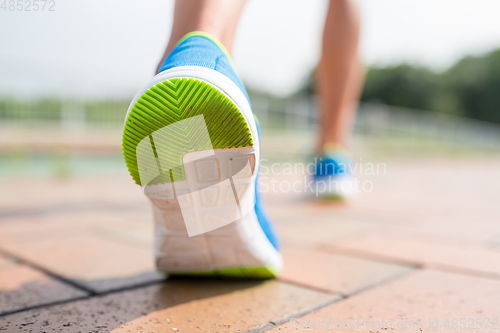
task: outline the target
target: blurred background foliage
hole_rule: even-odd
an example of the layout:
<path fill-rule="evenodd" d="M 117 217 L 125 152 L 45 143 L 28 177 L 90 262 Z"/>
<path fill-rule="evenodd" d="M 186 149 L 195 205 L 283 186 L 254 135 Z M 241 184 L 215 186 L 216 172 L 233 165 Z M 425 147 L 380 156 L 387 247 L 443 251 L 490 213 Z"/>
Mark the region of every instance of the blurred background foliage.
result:
<path fill-rule="evenodd" d="M 482 154 L 499 154 L 500 147 L 500 49 L 480 56 L 465 57 L 446 70 L 439 72 L 422 66 L 406 64 L 367 68 L 366 80 L 354 128 L 352 143 L 355 151 L 362 153 L 364 157 L 375 156 L 452 156 Z M 62 97 L 27 98 L 0 97 L 0 176 L 25 175 L 54 175 L 60 178 L 77 175 L 127 172 L 120 153 L 121 147 L 120 131 L 132 96 L 121 99 L 97 99 Z M 314 72 L 312 72 L 299 90 L 287 97 L 273 95 L 268 92 L 249 89 L 254 112 L 259 119 L 266 144 L 262 154 L 268 160 L 305 159 L 314 146 L 318 120 L 318 103 L 314 87 Z"/>
<path fill-rule="evenodd" d="M 484 55 L 464 57 L 447 70 L 438 72 L 422 66 L 404 63 L 385 67 L 371 67 L 367 68 L 365 85 L 361 97 L 362 102 L 377 103 L 406 108 L 452 114 L 495 123 L 500 123 L 500 48 Z M 308 78 L 301 92 L 306 93 L 314 93 L 314 72 Z"/>
<path fill-rule="evenodd" d="M 388 67 L 373 67 L 368 69 L 365 87 L 360 100 L 368 102 L 378 102 L 389 105 L 447 113 L 456 114 L 480 120 L 500 123 L 500 49 L 481 56 L 471 56 L 463 58 L 445 72 L 436 72 L 423 67 L 404 64 Z"/>
<path fill-rule="evenodd" d="M 460 60 L 450 68 L 442 72 L 438 72 L 422 66 L 403 63 L 384 67 L 371 67 L 367 68 L 365 85 L 361 97 L 362 102 L 376 103 L 412 109 L 451 114 L 500 124 L 500 48 L 480 56 L 469 56 Z M 78 108 L 82 108 L 82 116 L 86 122 L 91 122 L 121 123 L 129 103 L 129 99 L 125 100 L 78 101 L 55 98 L 46 98 L 38 100 L 21 100 L 9 97 L 0 97 L 0 119 L 49 120 L 58 120 L 66 118 L 65 114 L 78 115 Z M 305 95 L 314 94 L 314 73 L 310 74 L 303 86 L 296 94 Z M 266 96 L 269 105 L 287 99 L 277 96 L 271 96 L 263 92 L 249 90 L 251 96 Z M 276 122 L 283 123 L 278 118 Z"/>

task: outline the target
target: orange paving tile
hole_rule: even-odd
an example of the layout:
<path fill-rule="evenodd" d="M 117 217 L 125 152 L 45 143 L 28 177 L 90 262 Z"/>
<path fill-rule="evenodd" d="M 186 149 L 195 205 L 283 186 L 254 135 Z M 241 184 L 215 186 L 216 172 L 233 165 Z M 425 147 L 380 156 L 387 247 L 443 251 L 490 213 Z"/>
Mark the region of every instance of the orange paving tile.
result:
<path fill-rule="evenodd" d="M 311 287 L 340 293 L 344 295 L 348 295 L 400 276 L 411 271 L 411 267 L 376 261 L 331 253 L 326 253 L 308 249 L 299 249 L 286 246 L 283 250 L 285 265 L 284 271 L 280 275 L 280 279 L 286 280 Z"/>
<path fill-rule="evenodd" d="M 0 314 L 35 306 L 52 303 L 53 302 L 67 300 L 88 295 L 86 293 L 53 279 L 38 271 L 25 265 L 13 263 L 9 265 L 0 265 Z"/>
<path fill-rule="evenodd" d="M 0 269 L 4 267 L 13 265 L 14 263 L 10 260 L 4 256 L 0 255 Z"/>
<path fill-rule="evenodd" d="M 37 241 L 27 242 L 4 243 L 1 247 L 11 254 L 35 264 L 63 277 L 74 281 L 94 291 L 100 292 L 139 284 L 164 279 L 163 275 L 157 273 L 151 253 L 152 249 L 148 246 L 131 242 L 122 241 L 119 237 L 107 237 L 103 235 L 81 234 L 68 232 L 64 238 L 56 234 L 52 237 L 48 236 Z"/>
<path fill-rule="evenodd" d="M 306 310 L 336 299 L 332 291 L 350 295 L 346 299 L 304 317 L 316 319 L 318 314 L 348 319 L 361 316 L 369 319 L 410 320 L 435 316 L 443 318 L 462 316 L 492 317 L 499 313 L 497 303 L 500 278 L 500 234 L 498 196 L 498 162 L 456 161 L 442 162 L 388 162 L 388 175 L 362 178 L 374 181 L 374 193 L 363 194 L 347 205 L 318 203 L 295 193 L 264 193 L 270 214 L 276 223 L 284 244 L 286 267 L 281 277 L 289 281 L 247 282 L 227 282 L 191 280 L 173 280 L 141 288 L 142 283 L 154 283 L 163 277 L 155 273 L 151 255 L 152 221 L 148 202 L 127 176 L 78 179 L 33 181 L 29 179 L 3 182 L 0 197 L 0 248 L 94 291 L 102 292 L 124 288 L 134 289 L 0 317 L 0 328 L 4 331 L 88 331 L 105 332 L 114 330 L 128 332 L 166 331 L 229 332 L 272 327 L 271 321 L 283 322 L 289 315 L 298 316 Z M 34 268 L 0 257 L 0 282 L 3 272 L 33 281 L 15 287 L 15 298 L 21 302 L 12 309 L 65 299 L 53 295 L 67 295 L 57 287 L 72 288 L 48 277 Z M 411 272 L 402 263 L 420 264 L 455 273 L 428 270 Z M 280 177 L 278 181 L 294 181 L 293 177 Z M 49 286 L 41 291 L 31 286 Z M 286 324 L 276 330 L 288 331 Z M 440 331 L 454 331 L 440 326 Z M 368 288 L 379 283 L 384 283 L 373 289 Z"/>
<path fill-rule="evenodd" d="M 332 251 L 344 250 L 348 250 L 349 252 L 373 256 L 386 259 L 428 266 L 437 266 L 455 270 L 474 271 L 478 274 L 495 275 L 500 277 L 500 256 L 500 250 L 483 245 L 468 243 L 437 238 L 427 238 L 398 233 L 379 233 L 367 236 L 336 243 Z M 323 249 L 328 249 L 328 246 L 324 246 Z"/>
<path fill-rule="evenodd" d="M 292 320 L 273 329 L 272 332 L 405 332 L 497 332 L 500 328 L 500 280 L 428 270 L 423 270 L 343 300 L 304 316 Z M 489 325 L 485 327 L 487 320 Z"/>
<path fill-rule="evenodd" d="M 0 317 L 0 330 L 15 331 L 26 329 L 35 332 L 44 331 L 48 332 L 61 329 L 70 332 L 173 332 L 242 332 L 260 327 L 272 321 L 278 321 L 289 315 L 336 300 L 337 296 L 308 289 L 277 281 L 256 282 L 235 282 L 188 280 L 171 280 L 166 283 L 135 290 L 118 293 L 36 310 Z"/>

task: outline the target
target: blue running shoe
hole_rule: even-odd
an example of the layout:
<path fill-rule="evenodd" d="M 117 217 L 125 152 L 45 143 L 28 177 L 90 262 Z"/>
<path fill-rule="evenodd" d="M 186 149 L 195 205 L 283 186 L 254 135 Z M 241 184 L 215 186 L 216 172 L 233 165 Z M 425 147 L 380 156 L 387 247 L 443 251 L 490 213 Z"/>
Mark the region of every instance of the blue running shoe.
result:
<path fill-rule="evenodd" d="M 130 174 L 152 203 L 155 222 L 155 256 L 158 269 L 170 275 L 186 275 L 249 278 L 271 278 L 276 276 L 283 266 L 276 233 L 265 212 L 257 188 L 257 179 L 261 152 L 257 124 L 253 115 L 247 91 L 236 73 L 231 57 L 222 44 L 206 33 L 192 32 L 182 38 L 160 67 L 159 73 L 144 86 L 134 98 L 128 110 L 123 131 L 123 153 Z"/>
<path fill-rule="evenodd" d="M 355 180 L 352 171 L 352 167 L 351 156 L 346 150 L 339 146 L 335 145 L 324 146 L 322 153 L 315 158 L 315 169 L 313 177 L 313 195 L 322 199 L 337 201 L 343 201 L 348 199 L 356 193 Z"/>

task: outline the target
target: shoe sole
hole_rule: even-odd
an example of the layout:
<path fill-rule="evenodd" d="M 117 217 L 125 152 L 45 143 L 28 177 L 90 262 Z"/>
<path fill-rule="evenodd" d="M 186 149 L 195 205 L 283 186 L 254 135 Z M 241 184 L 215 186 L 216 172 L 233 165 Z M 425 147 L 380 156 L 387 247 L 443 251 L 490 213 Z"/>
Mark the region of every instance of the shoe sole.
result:
<path fill-rule="evenodd" d="M 352 188 L 354 181 L 353 175 L 348 175 L 336 175 L 333 179 L 328 176 L 318 177 L 314 182 L 316 188 L 320 187 L 319 186 L 319 182 L 322 182 L 322 186 L 323 190 L 315 192 L 315 191 L 310 192 L 309 195 L 325 201 L 346 202 L 356 195 L 356 192 Z M 326 188 L 327 184 L 332 184 L 337 187 L 327 190 Z M 348 190 L 344 189 L 344 182 L 351 184 Z"/>
<path fill-rule="evenodd" d="M 129 172 L 137 184 L 141 184 L 141 176 L 145 175 L 143 169 L 139 174 L 138 159 L 143 152 L 137 148 L 141 141 L 149 137 L 156 158 L 160 150 L 172 161 L 197 160 L 197 153 L 190 142 L 196 142 L 201 133 L 189 132 L 189 140 L 180 135 L 174 139 L 184 143 L 176 147 L 169 146 L 158 140 L 153 140 L 156 131 L 170 125 L 189 118 L 203 115 L 215 156 L 220 174 L 221 170 L 220 165 L 226 165 L 234 154 L 245 154 L 253 158 L 255 168 L 260 157 L 260 151 L 254 119 L 248 117 L 250 108 L 243 103 L 235 84 L 220 73 L 202 68 L 188 68 L 165 71 L 156 76 L 134 99 L 127 114 L 123 132 L 123 153 Z M 170 275 L 213 276 L 236 278 L 271 278 L 277 275 L 282 265 L 281 255 L 275 250 L 260 227 L 254 210 L 236 221 L 220 228 L 193 237 L 189 237 L 176 200 L 159 199 L 145 191 L 152 203 L 155 219 L 155 255 L 158 269 Z M 176 178 L 175 191 L 181 191 L 184 185 L 187 189 L 190 184 L 200 182 L 199 175 L 207 172 L 198 172 L 196 163 L 189 168 L 184 168 Z M 220 187 L 209 195 L 193 201 L 193 205 L 199 205 L 199 209 L 210 210 L 210 202 L 224 199 L 225 188 Z M 235 185 L 250 191 L 254 190 L 256 172 L 251 176 L 236 180 Z M 149 176 L 154 179 L 152 184 L 168 183 L 169 178 Z M 152 185 L 153 192 L 163 185 Z M 233 92 L 231 97 L 227 94 Z"/>

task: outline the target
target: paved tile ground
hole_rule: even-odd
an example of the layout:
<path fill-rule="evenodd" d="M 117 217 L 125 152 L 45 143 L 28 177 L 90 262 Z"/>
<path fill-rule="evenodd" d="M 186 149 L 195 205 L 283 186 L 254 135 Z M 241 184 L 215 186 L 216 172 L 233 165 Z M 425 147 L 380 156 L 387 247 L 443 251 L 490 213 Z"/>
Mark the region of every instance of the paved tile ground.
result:
<path fill-rule="evenodd" d="M 29 266 L 12 262 L 10 265 L 5 265 L 0 266 L 0 305 L 1 313 L 6 313 L 31 307 L 61 301 L 69 300 L 87 295 L 87 293 L 69 286 L 64 283 L 54 279 L 35 269 Z"/>
<path fill-rule="evenodd" d="M 149 204 L 128 177 L 84 178 L 61 180 L 22 179 L 2 182 L 0 194 L 0 332 L 171 332 L 322 331 L 330 325 L 361 319 L 370 322 L 390 321 L 394 326 L 392 330 L 401 332 L 424 331 L 455 332 L 460 331 L 499 332 L 500 266 L 500 227 L 499 218 L 500 160 L 449 160 L 387 161 L 386 172 L 378 175 L 360 174 L 360 182 L 372 182 L 373 191 L 361 194 L 347 204 L 318 202 L 293 191 L 267 191 L 264 195 L 270 213 L 282 238 L 286 267 L 278 279 L 270 281 L 224 281 L 185 279 L 168 279 L 155 272 L 152 257 L 153 234 Z M 304 177 L 280 174 L 263 178 L 263 185 L 285 187 L 296 181 L 303 182 Z M 382 328 L 360 326 L 342 331 L 383 332 Z M 304 325 L 320 325 L 324 327 L 307 330 Z M 397 327 L 400 322 L 412 327 Z"/>
<path fill-rule="evenodd" d="M 421 270 L 395 281 L 377 287 L 373 289 L 343 300 L 302 317 L 297 318 L 275 328 L 272 332 L 296 332 L 297 330 L 308 331 L 305 327 L 309 327 L 314 332 L 330 332 L 334 331 L 351 332 L 378 332 L 389 331 L 412 332 L 430 331 L 441 332 L 497 332 L 500 328 L 499 318 L 500 305 L 498 301 L 500 294 L 500 280 L 494 279 L 428 270 Z"/>

